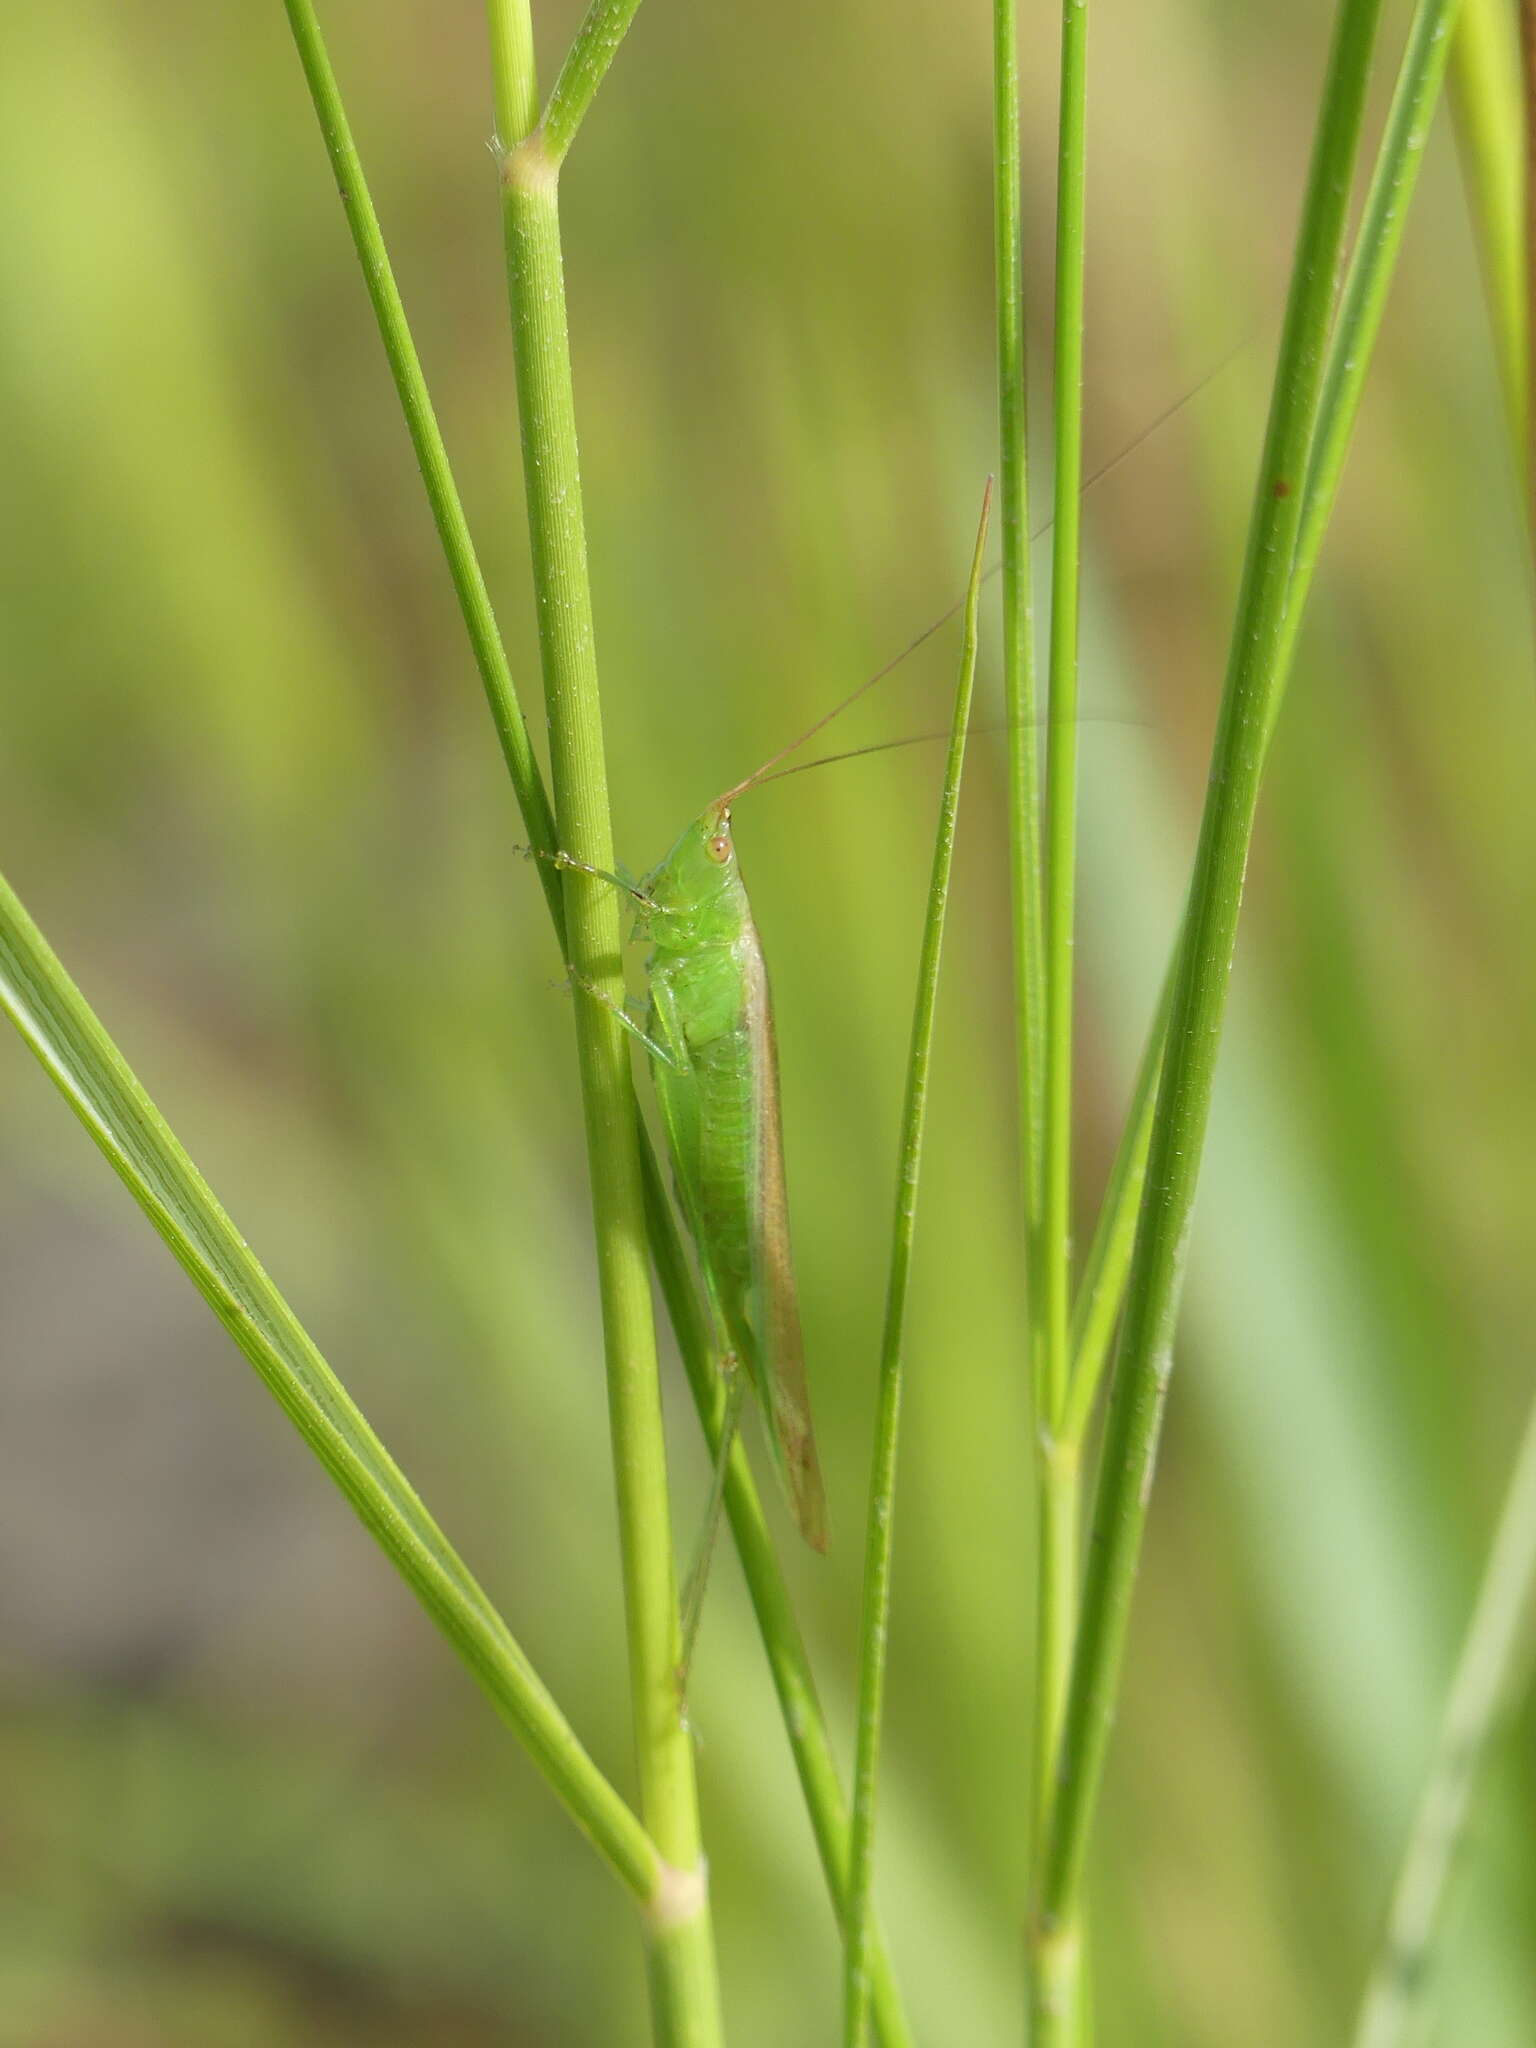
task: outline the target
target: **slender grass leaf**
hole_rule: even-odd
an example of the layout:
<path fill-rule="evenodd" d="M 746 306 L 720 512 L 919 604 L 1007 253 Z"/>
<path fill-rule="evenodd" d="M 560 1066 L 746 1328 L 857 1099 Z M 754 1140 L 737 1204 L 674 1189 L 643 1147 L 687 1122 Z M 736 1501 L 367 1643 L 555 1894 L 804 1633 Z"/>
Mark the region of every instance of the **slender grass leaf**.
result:
<path fill-rule="evenodd" d="M 491 1603 L 438 1527 L 219 1203 L 9 885 L 0 876 L 0 1005 L 185 1270 L 390 1560 L 498 1706 L 571 1814 L 630 1890 L 649 1901 L 659 1877 L 656 1852 L 636 1817 L 594 1764 Z"/>
<path fill-rule="evenodd" d="M 967 593 L 961 661 L 920 956 L 900 1148 L 890 1270 L 880 1362 L 879 1391 L 868 1514 L 861 1642 L 859 1720 L 845 1929 L 844 2048 L 861 2048 L 867 2037 L 872 1988 L 868 1964 L 875 1811 L 893 1556 L 895 1486 L 903 1373 L 902 1343 L 911 1266 L 938 985 L 960 788 L 977 655 L 979 593 L 992 490 L 989 480 L 982 507 Z"/>

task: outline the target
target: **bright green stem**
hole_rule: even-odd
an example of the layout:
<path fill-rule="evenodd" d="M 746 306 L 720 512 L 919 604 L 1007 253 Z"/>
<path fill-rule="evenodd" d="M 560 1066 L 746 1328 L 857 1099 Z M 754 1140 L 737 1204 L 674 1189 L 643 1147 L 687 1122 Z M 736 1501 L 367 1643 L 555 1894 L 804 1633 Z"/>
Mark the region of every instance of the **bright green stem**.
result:
<path fill-rule="evenodd" d="M 995 265 L 1000 449 L 998 514 L 1002 549 L 1003 678 L 1009 749 L 1010 852 L 1014 930 L 1015 1020 L 1027 1252 L 1038 1241 L 1043 1127 L 1045 1004 L 1043 908 L 1040 881 L 1040 778 L 1038 708 L 1030 552 L 1027 450 L 1027 393 L 1021 237 L 1021 158 L 1016 0 L 994 0 L 994 87 Z M 1038 1324 L 1038 1288 L 1029 1286 L 1031 1323 Z M 1034 1345 L 1036 1370 L 1040 1363 L 1038 1338 Z"/>
<path fill-rule="evenodd" d="M 992 488 L 989 481 L 982 508 L 968 584 L 960 667 L 920 955 L 900 1143 L 891 1258 L 881 1350 L 865 1552 L 858 1723 L 845 1936 L 844 2048 L 865 2048 L 873 1990 L 868 1966 L 875 1815 L 893 1560 L 895 1489 L 903 1374 L 903 1337 L 911 1266 L 940 967 L 958 807 L 977 656 L 979 597 Z"/>
<path fill-rule="evenodd" d="M 1532 543 L 1536 546 L 1536 442 L 1532 438 L 1536 409 L 1533 403 L 1531 346 L 1536 327 L 1533 294 L 1536 289 L 1536 183 L 1536 0 L 1518 0 L 1520 101 L 1522 116 L 1522 178 L 1521 253 L 1523 259 L 1525 363 L 1524 376 L 1525 439 L 1520 450 L 1526 493 L 1527 524 Z"/>
<path fill-rule="evenodd" d="M 311 0 L 284 0 L 289 22 L 336 180 L 347 220 L 505 761 L 532 845 L 544 856 L 555 850 L 553 820 L 483 576 L 340 93 Z M 559 876 L 546 858 L 540 860 L 540 880 L 563 941 L 563 908 Z"/>
<path fill-rule="evenodd" d="M 1506 1694 L 1536 1587 L 1536 1407 L 1533 1403 L 1453 1682 L 1430 1771 L 1420 1798 L 1394 1892 L 1385 1934 L 1354 2036 L 1355 2048 L 1404 2048 L 1419 2035 L 1415 2028 L 1446 1882 L 1493 1723 Z"/>
<path fill-rule="evenodd" d="M 1058 1748 L 1076 1631 L 1081 1561 L 1081 1449 L 1064 1434 L 1046 1436 L 1041 1446 L 1039 1468 L 1040 1506 L 1039 1616 L 1037 1634 L 1041 1664 L 1051 1683 L 1040 1689 L 1039 1708 L 1043 1718 L 1040 1746 L 1042 1761 L 1053 1759 Z M 1039 1821 L 1043 1837 L 1049 1821 L 1051 1778 L 1049 1769 L 1040 1786 Z"/>
<path fill-rule="evenodd" d="M 565 869 L 565 898 L 570 961 L 578 983 L 598 997 L 573 1004 L 586 1128 L 615 1471 L 633 1716 L 644 1820 L 675 1882 L 649 1927 L 653 2018 L 658 2040 L 674 2048 L 714 2048 L 721 2026 L 691 1740 L 682 1719 L 676 1676 L 681 1648 L 663 1427 L 646 1242 L 646 1216 L 627 1041 L 615 1011 L 622 1002 L 622 933 L 616 892 L 587 873 Z M 498 78 L 505 236 L 527 502 L 559 847 L 580 863 L 611 871 L 613 861 L 561 248 L 557 172 L 537 131 L 518 132 L 534 95 L 516 76 Z M 493 43 L 499 48 L 526 45 L 527 37 L 506 27 L 519 0 L 491 0 Z"/>
<path fill-rule="evenodd" d="M 1268 752 L 1288 684 L 1313 577 L 1337 494 L 1453 39 L 1459 0 L 1419 0 L 1405 48 L 1329 350 L 1284 621 L 1278 639 L 1262 747 Z M 1124 1293 L 1151 1140 L 1152 1114 L 1173 996 L 1171 968 L 1142 1061 L 1075 1309 L 1072 1390 L 1067 1436 L 1080 1443 L 1091 1416 Z"/>
<path fill-rule="evenodd" d="M 1526 263 L 1522 177 L 1523 127 L 1519 87 L 1519 54 L 1514 12 L 1508 0 L 1463 0 L 1452 56 L 1450 85 L 1455 127 L 1489 304 L 1501 385 L 1514 449 L 1523 453 L 1527 437 Z"/>
<path fill-rule="evenodd" d="M 1041 773 L 1029 523 L 1017 0 L 994 0 L 994 206 L 1003 599 L 1003 683 L 1009 738 L 1009 830 L 1017 1073 L 1028 1327 L 1028 1370 L 1038 1453 L 1048 1441 L 1046 1285 L 1043 1270 L 1047 953 L 1041 878 Z M 1062 1582 L 1059 1505 L 1037 1454 L 1036 1640 L 1034 1721 L 1037 1762 L 1033 1778 L 1034 1837 L 1042 1838 L 1041 1802 L 1050 1716 L 1047 1700 L 1057 1663 L 1060 1622 L 1071 1619 L 1052 1595 Z"/>
<path fill-rule="evenodd" d="M 576 979 L 602 999 L 575 1004 L 604 1328 L 642 1816 L 679 1883 L 672 1911 L 652 1923 L 651 1957 L 654 2013 L 659 2041 L 696 2048 L 721 2038 L 691 1741 L 681 1718 L 676 1676 L 681 1651 L 664 1440 L 646 1248 L 645 1217 L 627 1041 L 609 1005 L 623 1003 L 622 936 L 616 894 L 587 875 L 567 869 L 565 887 L 570 956 Z M 504 159 L 504 207 L 525 474 L 559 842 L 576 860 L 605 870 L 613 865 L 575 425 L 555 175 L 534 135 Z"/>
<path fill-rule="evenodd" d="M 1361 218 L 1361 223 L 1328 353 L 1315 442 L 1311 454 L 1286 611 L 1275 655 L 1277 678 L 1263 735 L 1264 748 L 1271 744 L 1324 536 L 1334 509 L 1363 390 L 1383 318 L 1409 212 L 1452 49 L 1460 0 L 1418 0 Z"/>
<path fill-rule="evenodd" d="M 1287 310 L 1178 969 L 1170 1031 L 1154 1119 L 1145 1195 L 1133 1258 L 1097 1497 L 1094 1529 L 1039 1905 L 1039 1936 L 1048 1944 L 1070 1934 L 1076 1919 L 1087 1841 L 1110 1729 L 1146 1515 L 1199 1165 L 1203 1149 L 1271 702 L 1279 682 L 1276 665 L 1309 455 L 1321 393 L 1324 353 L 1381 0 L 1342 0 L 1329 65 Z"/>
<path fill-rule="evenodd" d="M 640 0 L 594 0 L 582 22 L 551 93 L 542 124 L 546 149 L 556 165 L 562 161 L 639 7 Z"/>
<path fill-rule="evenodd" d="M 1049 1848 L 1058 1755 L 1077 1634 L 1081 1567 L 1082 1463 L 1079 1447 L 1042 1426 L 1037 1473 L 1037 1548 L 1035 1650 L 1035 1835 L 1037 1867 Z M 1027 1961 L 1031 2048 L 1079 2048 L 1086 2040 L 1087 1985 L 1084 1916 L 1080 1901 L 1051 1929 L 1032 1928 Z"/>
<path fill-rule="evenodd" d="M 1037 1855 L 1048 1841 L 1055 1769 L 1077 1623 L 1079 1557 L 1077 1457 L 1058 1453 L 1069 1388 L 1072 1251 L 1072 1114 L 1074 959 L 1078 760 L 1077 725 L 1082 459 L 1082 392 L 1085 309 L 1087 0 L 1064 0 L 1062 21 L 1054 321 L 1054 513 L 1046 782 L 1046 1018 L 1041 1236 L 1034 1277 L 1041 1296 L 1042 1362 L 1037 1378 L 1037 1581 L 1033 1801 Z M 1031 2036 L 1038 2048 L 1069 2048 L 1081 2039 L 1077 1976 L 1083 1951 L 1076 1927 L 1064 1928 L 1055 1949 L 1058 1981 L 1047 1985 L 1042 1952 L 1032 1951 L 1030 1977 Z"/>
<path fill-rule="evenodd" d="M 1112 1166 L 1074 1307 L 1072 1335 L 1073 1363 L 1068 1412 L 1062 1435 L 1064 1442 L 1078 1447 L 1084 1443 L 1106 1369 L 1128 1279 L 1144 1185 L 1155 1103 L 1173 997 L 1172 970 L 1166 975 L 1152 1029 L 1141 1058 L 1122 1135 Z"/>
<path fill-rule="evenodd" d="M 14 893 L 0 877 L 0 1003 L 79 1119 L 369 1531 L 523 1742 L 540 1771 L 625 1885 L 650 1909 L 665 1887 L 666 1873 L 640 1822 L 592 1761 L 486 1596 L 447 1541 L 221 1206 Z"/>
<path fill-rule="evenodd" d="M 1088 10 L 1084 0 L 1065 0 L 1062 18 L 1060 136 L 1058 158 L 1054 377 L 1055 409 L 1055 467 L 1047 761 L 1046 983 L 1047 997 L 1041 1271 L 1045 1317 L 1044 1423 L 1054 1430 L 1064 1410 L 1069 1362 L 1071 1254 L 1071 1131 L 1073 1008 L 1073 943 L 1077 816 L 1077 718 L 1082 456 L 1082 404 L 1085 250 L 1086 55 Z"/>
<path fill-rule="evenodd" d="M 531 9 L 526 0 L 505 0 L 505 4 L 488 4 L 488 21 L 494 97 L 499 138 L 504 149 L 523 139 L 533 130 L 539 119 L 537 72 Z"/>
<path fill-rule="evenodd" d="M 847 1927 L 848 1824 L 841 1783 L 807 1654 L 744 1449 L 738 1437 L 726 1465 L 725 1508 L 761 1634 L 828 1888 L 841 1926 Z M 711 1454 L 717 1454 L 727 1419 L 727 1397 L 697 1288 L 675 1226 L 657 1232 L 658 1275 Z M 884 2048 L 912 2048 L 913 2038 L 902 2011 L 886 1945 L 877 1925 L 873 1931 L 869 1960 L 875 2021 Z M 657 1218 L 670 1225 L 671 1211 L 660 1171 L 652 1155 L 646 1162 L 647 1205 Z"/>

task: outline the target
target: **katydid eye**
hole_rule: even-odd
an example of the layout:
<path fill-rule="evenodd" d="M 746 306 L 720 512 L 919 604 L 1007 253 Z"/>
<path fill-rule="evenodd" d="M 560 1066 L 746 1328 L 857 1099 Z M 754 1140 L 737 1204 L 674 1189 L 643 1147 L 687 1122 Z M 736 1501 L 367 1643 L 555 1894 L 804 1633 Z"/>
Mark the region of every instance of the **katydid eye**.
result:
<path fill-rule="evenodd" d="M 731 847 L 730 839 L 725 834 L 718 834 L 707 841 L 707 851 L 710 857 L 718 863 L 723 863 L 729 858 Z"/>

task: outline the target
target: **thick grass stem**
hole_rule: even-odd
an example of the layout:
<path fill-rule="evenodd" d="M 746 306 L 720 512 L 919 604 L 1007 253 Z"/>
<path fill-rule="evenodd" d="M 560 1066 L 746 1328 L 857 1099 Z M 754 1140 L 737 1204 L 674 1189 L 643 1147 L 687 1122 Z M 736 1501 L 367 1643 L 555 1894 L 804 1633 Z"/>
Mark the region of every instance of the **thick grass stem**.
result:
<path fill-rule="evenodd" d="M 676 1872 L 703 1871 L 692 1744 L 681 1715 L 676 1675 L 681 1647 L 664 1436 L 647 1251 L 645 1202 L 627 1041 L 614 1010 L 623 1000 L 621 913 L 613 890 L 575 866 L 563 871 L 569 956 L 579 984 L 596 996 L 573 1004 L 587 1141 L 617 1495 L 633 1719 L 644 1820 L 665 1862 Z M 502 158 L 503 216 L 529 528 L 559 847 L 586 867 L 611 871 L 613 860 L 565 294 L 556 166 L 537 131 L 517 137 Z M 653 2026 L 668 2048 L 711 2048 L 720 2040 L 720 2015 L 709 1913 L 701 1876 L 698 1909 L 649 1929 Z M 504 137 L 532 94 L 516 95 L 497 110 Z M 508 8 L 492 0 L 493 39 L 510 40 L 496 29 Z"/>

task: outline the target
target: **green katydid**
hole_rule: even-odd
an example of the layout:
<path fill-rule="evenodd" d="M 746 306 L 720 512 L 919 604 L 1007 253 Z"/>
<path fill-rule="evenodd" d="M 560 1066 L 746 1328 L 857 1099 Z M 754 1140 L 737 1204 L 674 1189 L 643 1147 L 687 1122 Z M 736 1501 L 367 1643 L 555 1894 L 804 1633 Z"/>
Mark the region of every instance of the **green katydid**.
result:
<path fill-rule="evenodd" d="M 764 1406 L 779 1469 L 805 1540 L 818 1551 L 827 1548 L 827 1512 L 811 1417 L 800 1320 L 790 1249 L 775 1037 L 766 963 L 730 832 L 731 802 L 752 779 L 709 805 L 641 884 L 636 932 L 649 937 L 647 1042 L 661 1119 L 681 1206 L 697 1248 L 707 1294 L 730 1352 Z"/>
<path fill-rule="evenodd" d="M 723 1470 L 741 1403 L 741 1368 L 764 1408 L 775 1459 L 802 1535 L 814 1549 L 824 1552 L 829 1538 L 825 1495 L 814 1438 L 789 1237 L 776 1045 L 765 957 L 736 856 L 731 829 L 731 804 L 852 701 L 851 697 L 693 819 L 666 856 L 636 885 L 617 875 L 604 876 L 633 896 L 637 910 L 634 937 L 650 939 L 647 1018 L 643 1026 L 619 1011 L 621 1022 L 646 1046 L 680 1206 L 697 1250 L 701 1272 L 733 1379 L 702 1553 L 690 1581 L 685 1639 L 691 1638 Z M 582 865 L 557 854 L 559 866 Z"/>

